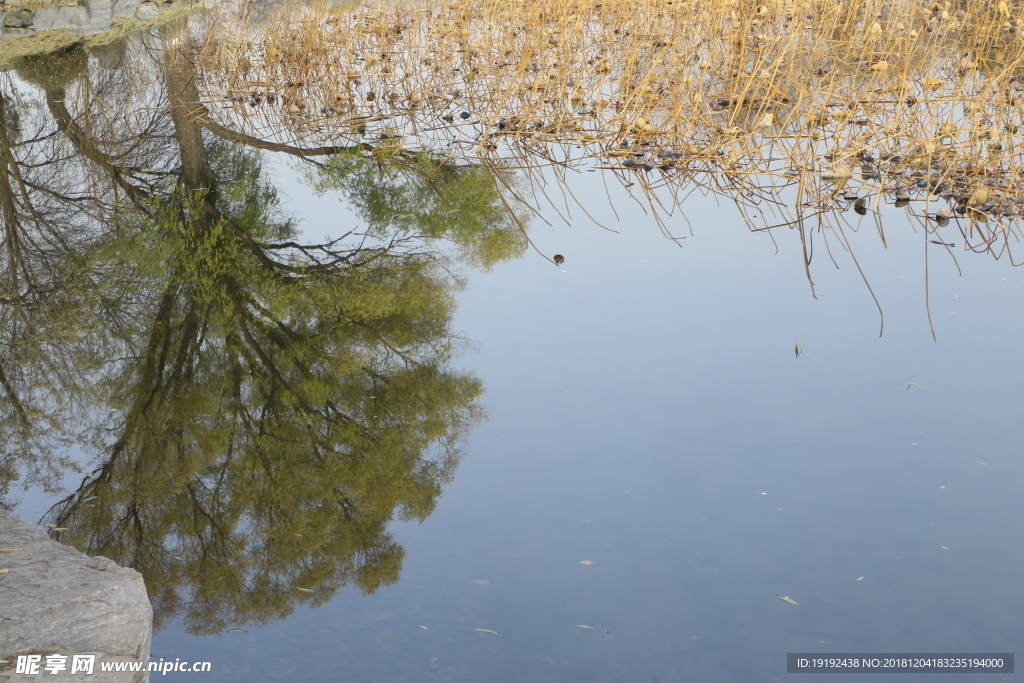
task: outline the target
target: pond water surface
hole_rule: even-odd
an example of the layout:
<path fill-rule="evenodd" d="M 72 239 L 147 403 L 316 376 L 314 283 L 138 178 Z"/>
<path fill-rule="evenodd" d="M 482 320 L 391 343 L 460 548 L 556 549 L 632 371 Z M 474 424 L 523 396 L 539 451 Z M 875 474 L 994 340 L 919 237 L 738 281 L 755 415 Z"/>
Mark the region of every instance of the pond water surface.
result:
<path fill-rule="evenodd" d="M 1016 652 L 1023 643 L 1024 467 L 1020 453 L 1024 276 L 1006 260 L 932 245 L 903 208 L 879 207 L 887 242 L 883 246 L 871 218 L 850 217 L 849 243 L 871 291 L 843 250 L 816 256 L 809 287 L 797 231 L 752 232 L 733 203 L 695 193 L 666 225 L 680 240 L 667 240 L 642 200 L 598 172 L 570 174 L 567 186 L 579 204 L 535 201 L 527 247 L 497 217 L 482 221 L 495 236 L 490 252 L 453 227 L 416 217 L 407 231 L 394 216 L 410 210 L 440 215 L 442 206 L 411 204 L 419 176 L 400 179 L 410 193 L 371 191 L 387 184 L 356 161 L 326 179 L 292 154 L 235 148 L 177 118 L 149 114 L 155 91 L 130 101 L 126 117 L 151 135 L 131 149 L 104 136 L 118 126 L 90 121 L 82 138 L 60 126 L 60 89 L 81 87 L 8 73 L 2 97 L 20 107 L 21 163 L 64 152 L 89 170 L 83 182 L 36 176 L 96 202 L 40 197 L 54 219 L 26 226 L 26 234 L 60 234 L 21 270 L 69 296 L 40 314 L 31 286 L 5 303 L 6 339 L 17 349 L 22 396 L 36 399 L 40 444 L 7 448 L 24 481 L 51 439 L 70 436 L 45 420 L 71 414 L 80 426 L 68 456 L 82 462 L 57 495 L 11 481 L 6 497 L 21 518 L 71 527 L 61 540 L 142 571 L 157 615 L 152 657 L 212 662 L 211 681 L 831 681 L 858 676 L 786 674 L 789 652 Z M 199 219 L 203 210 L 163 191 L 161 173 L 182 178 L 188 188 L 211 176 L 224 188 L 216 206 L 262 244 L 260 253 Z M 298 284 L 282 285 L 304 253 L 283 243 L 314 244 L 375 225 L 372 259 L 354 251 Z M 111 101 L 125 78 L 90 58 L 82 69 Z M 484 213 L 464 168 L 447 181 L 472 210 Z M 110 145 L 105 161 L 85 141 L 90 130 Z M 924 250 L 929 250 L 928 284 L 934 341 L 925 308 Z M 8 444 L 15 442 L 10 393 L 4 406 Z M 123 171 L 134 153 L 149 170 Z M 548 173 L 548 191 L 561 197 L 562 185 Z M 88 278 L 99 278 L 97 299 L 88 298 Z M 955 680 L 1011 680 L 969 673 Z M 72 252 L 96 258 L 81 270 Z"/>

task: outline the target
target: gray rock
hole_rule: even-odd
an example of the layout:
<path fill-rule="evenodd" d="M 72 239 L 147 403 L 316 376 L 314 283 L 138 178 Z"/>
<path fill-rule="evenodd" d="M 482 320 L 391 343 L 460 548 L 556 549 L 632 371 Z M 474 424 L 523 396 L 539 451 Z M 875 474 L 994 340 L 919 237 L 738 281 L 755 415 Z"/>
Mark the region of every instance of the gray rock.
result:
<path fill-rule="evenodd" d="M 61 652 L 103 653 L 109 657 L 148 662 L 152 623 L 152 610 L 141 575 L 102 557 L 90 557 L 51 539 L 42 528 L 17 519 L 8 511 L 0 509 L 0 568 L 9 572 L 0 576 L 0 659 L 12 661 L 12 656 L 30 650 L 46 654 Z M 138 683 L 149 679 L 146 671 L 124 680 Z M 45 680 L 58 680 L 53 676 L 44 673 Z M 11 672 L 0 673 L 0 680 Z"/>
<path fill-rule="evenodd" d="M 54 7 L 48 7 L 36 11 L 32 19 L 32 27 L 38 30 L 47 30 L 51 28 L 60 8 Z"/>
<path fill-rule="evenodd" d="M 105 32 L 110 29 L 111 25 L 113 5 L 112 0 L 93 0 L 84 4 L 88 14 L 88 32 L 93 33 Z"/>
<path fill-rule="evenodd" d="M 69 7 L 59 8 L 59 11 L 52 24 L 52 29 L 61 29 L 79 32 L 88 31 L 89 27 L 89 17 L 86 8 L 78 6 L 79 7 Z"/>
<path fill-rule="evenodd" d="M 22 9 L 6 15 L 4 23 L 5 28 L 29 28 L 32 24 L 33 12 Z"/>
<path fill-rule="evenodd" d="M 135 13 L 135 18 L 144 21 L 148 21 L 155 20 L 159 13 L 157 6 L 154 2 L 147 1 L 141 3 Z"/>
<path fill-rule="evenodd" d="M 142 0 L 117 0 L 114 4 L 112 10 L 112 16 L 116 18 L 131 18 L 135 16 L 137 8 L 138 8 Z"/>
<path fill-rule="evenodd" d="M 32 19 L 32 27 L 38 30 L 68 30 L 83 35 L 94 34 L 110 30 L 113 13 L 113 6 L 111 0 L 95 0 L 91 2 L 86 2 L 83 6 L 61 7 L 49 7 L 37 11 Z M 129 13 L 124 15 L 129 17 L 134 14 L 134 6 Z M 136 7 L 140 0 L 135 0 Z"/>

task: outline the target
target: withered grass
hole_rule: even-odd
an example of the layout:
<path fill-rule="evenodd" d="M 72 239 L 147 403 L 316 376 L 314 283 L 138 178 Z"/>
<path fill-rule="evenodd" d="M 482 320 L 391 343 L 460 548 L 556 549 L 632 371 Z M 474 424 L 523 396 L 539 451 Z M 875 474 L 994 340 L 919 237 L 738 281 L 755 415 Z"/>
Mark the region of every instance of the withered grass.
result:
<path fill-rule="evenodd" d="M 803 231 L 803 220 L 837 210 L 876 215 L 881 204 L 925 200 L 913 214 L 928 236 L 955 220 L 966 248 L 1009 257 L 1019 237 L 1014 225 L 1024 210 L 1021 104 L 1024 99 L 1024 8 L 1006 0 L 947 2 L 915 0 L 605 0 L 585 2 L 578 0 L 435 0 L 402 5 L 372 4 L 347 13 L 315 4 L 256 25 L 241 16 L 219 18 L 204 36 L 195 56 L 210 109 L 226 123 L 262 136 L 304 142 L 351 139 L 399 149 L 429 149 L 458 157 L 534 170 L 589 165 L 610 169 L 624 183 L 644 192 L 653 206 L 669 211 L 692 191 L 723 193 Z M 794 194 L 780 202 L 784 188 Z"/>

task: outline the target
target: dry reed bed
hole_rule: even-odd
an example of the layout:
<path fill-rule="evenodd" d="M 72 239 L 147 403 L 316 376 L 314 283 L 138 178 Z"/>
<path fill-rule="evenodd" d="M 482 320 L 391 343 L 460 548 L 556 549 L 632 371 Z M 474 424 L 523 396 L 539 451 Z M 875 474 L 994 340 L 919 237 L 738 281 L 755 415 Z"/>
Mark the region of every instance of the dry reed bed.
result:
<path fill-rule="evenodd" d="M 238 17 L 215 23 L 195 56 L 210 109 L 223 124 L 274 140 L 308 145 L 353 140 L 404 149 L 426 149 L 533 169 L 590 164 L 616 169 L 624 184 L 638 184 L 654 205 L 668 207 L 694 188 L 727 194 L 743 203 L 777 200 L 782 187 L 794 188 L 797 218 L 810 209 L 852 208 L 862 215 L 884 200 L 930 199 L 921 213 L 933 218 L 932 231 L 958 217 L 967 247 L 1001 255 L 1019 239 L 1012 226 L 1024 202 L 1021 103 L 1024 98 L 1024 9 L 1005 0 L 979 0 L 959 3 L 912 0 L 738 0 L 711 3 L 688 0 L 535 1 L 520 3 L 487 0 L 473 3 L 434 2 L 407 8 L 372 6 L 341 15 L 313 8 L 254 28 Z M 784 205 L 776 205 L 782 221 L 793 218 Z"/>

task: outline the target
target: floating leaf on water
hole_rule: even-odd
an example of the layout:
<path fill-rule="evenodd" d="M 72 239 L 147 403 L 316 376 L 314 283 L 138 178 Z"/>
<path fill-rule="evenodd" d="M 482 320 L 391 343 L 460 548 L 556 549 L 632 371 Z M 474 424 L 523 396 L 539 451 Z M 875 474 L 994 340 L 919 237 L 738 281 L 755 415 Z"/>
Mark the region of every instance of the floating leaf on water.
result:
<path fill-rule="evenodd" d="M 425 626 L 421 625 L 418 627 L 424 630 L 428 630 L 429 629 Z"/>
<path fill-rule="evenodd" d="M 82 500 L 81 502 L 88 502 L 93 500 L 97 498 L 98 497 L 94 495 L 83 499 Z"/>
<path fill-rule="evenodd" d="M 593 565 L 596 563 L 590 560 L 585 560 L 580 562 L 582 563 L 580 564 L 589 565 Z"/>
<path fill-rule="evenodd" d="M 246 630 L 242 629 L 231 629 L 227 631 L 230 633 L 235 632 L 247 632 Z"/>
<path fill-rule="evenodd" d="M 178 556 L 174 556 L 174 559 L 180 560 L 184 561 L 185 558 Z"/>
<path fill-rule="evenodd" d="M 8 574 L 9 570 L 7 569 L 0 569 L 0 574 Z"/>
<path fill-rule="evenodd" d="M 593 630 L 597 630 L 593 627 L 592 627 L 585 625 L 576 625 L 580 628 Z"/>
<path fill-rule="evenodd" d="M 911 382 L 907 382 L 902 385 L 902 386 L 906 388 L 907 392 L 910 388 L 919 386 L 918 384 Z"/>
<path fill-rule="evenodd" d="M 986 466 L 988 466 L 988 464 L 982 461 L 979 460 L 975 462 L 979 462 L 978 463 Z"/>
<path fill-rule="evenodd" d="M 305 588 L 299 587 L 295 587 L 295 589 L 300 591 L 309 593 L 313 593 L 315 591 L 312 589 Z"/>
<path fill-rule="evenodd" d="M 775 124 L 775 116 L 773 112 L 768 112 L 757 122 L 756 126 L 761 129 L 771 129 Z"/>
<path fill-rule="evenodd" d="M 990 193 L 988 187 L 980 187 L 972 192 L 967 202 L 968 206 L 974 207 L 983 205 L 987 202 Z"/>
<path fill-rule="evenodd" d="M 487 633 L 497 635 L 501 635 L 497 632 L 492 630 L 477 628 L 472 629 L 474 630 Z"/>
<path fill-rule="evenodd" d="M 788 597 L 789 596 L 784 596 L 776 595 L 778 598 L 789 603 L 797 605 L 798 603 L 794 600 Z"/>
<path fill-rule="evenodd" d="M 862 580 L 866 577 L 862 576 L 858 578 L 855 580 L 860 581 Z"/>
<path fill-rule="evenodd" d="M 57 526 L 54 524 L 46 524 L 44 525 L 51 528 L 55 528 Z"/>
<path fill-rule="evenodd" d="M 848 167 L 844 166 L 840 166 L 836 168 L 823 170 L 819 175 L 822 181 L 829 182 L 837 182 L 844 181 L 850 177 L 851 173 Z"/>
<path fill-rule="evenodd" d="M 630 124 L 630 132 L 636 134 L 646 134 L 656 132 L 654 126 L 649 123 L 648 120 L 641 116 L 639 116 Z"/>
<path fill-rule="evenodd" d="M 799 358 L 802 353 L 802 347 L 799 341 L 797 341 L 794 348 L 796 358 Z"/>
<path fill-rule="evenodd" d="M 59 532 L 68 530 L 68 528 L 64 527 L 53 527 L 52 530 L 56 532 Z"/>
<path fill-rule="evenodd" d="M 608 629 L 604 629 L 603 632 L 606 633 L 610 633 L 612 632 Z"/>
<path fill-rule="evenodd" d="M 489 584 L 490 582 L 489 580 L 477 579 L 473 580 L 471 580 L 470 583 L 483 585 L 484 584 Z"/>

